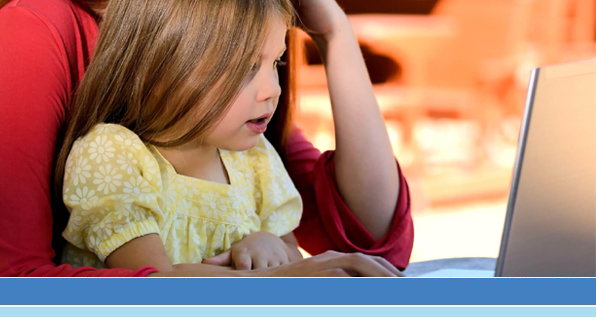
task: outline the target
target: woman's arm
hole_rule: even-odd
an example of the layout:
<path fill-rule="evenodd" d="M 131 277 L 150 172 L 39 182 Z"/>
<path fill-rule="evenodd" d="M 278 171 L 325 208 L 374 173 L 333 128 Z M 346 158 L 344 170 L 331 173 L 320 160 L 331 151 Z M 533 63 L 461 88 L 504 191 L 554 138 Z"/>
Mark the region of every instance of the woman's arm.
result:
<path fill-rule="evenodd" d="M 375 239 L 379 239 L 389 230 L 399 195 L 399 187 L 400 181 L 397 167 L 384 121 L 376 101 L 370 79 L 355 35 L 347 17 L 334 0 L 301 0 L 298 9 L 302 21 L 315 42 L 323 59 L 327 75 L 336 133 L 335 171 L 338 190 L 347 205 Z"/>
<path fill-rule="evenodd" d="M 303 200 L 304 211 L 299 227 L 293 231 L 300 246 L 312 255 L 320 254 L 328 250 L 338 250 L 345 253 L 356 252 L 383 257 L 400 269 L 405 269 L 408 264 L 413 245 L 414 233 L 410 207 L 409 188 L 404 176 L 400 174 L 400 191 L 393 217 L 390 230 L 380 239 L 375 239 L 345 203 L 343 199 L 339 194 L 335 177 L 334 151 L 328 151 L 323 154 L 308 141 L 298 128 L 294 128 L 288 140 L 286 158 L 286 167 Z"/>
<path fill-rule="evenodd" d="M 68 90 L 70 80 L 64 52 L 75 55 L 66 48 L 76 48 L 75 44 L 67 42 L 72 38 L 59 34 L 77 21 L 60 21 L 61 29 L 53 28 L 53 24 L 46 17 L 65 16 L 75 20 L 69 3 L 42 1 L 36 3 L 36 10 L 19 6 L 17 0 L 0 8 L 0 145 L 2 149 L 0 156 L 0 263 L 0 277 L 32 276 L 37 277 L 125 277 L 144 276 L 157 270 L 150 267 L 136 270 L 123 269 L 97 270 L 89 267 L 75 268 L 69 265 L 56 266 L 52 261 L 55 253 L 52 247 L 52 225 L 54 221 L 50 204 L 50 179 L 57 133 L 64 116 L 64 108 L 70 94 Z M 43 14 L 45 10 L 52 11 L 51 15 Z M 57 38 L 66 41 L 58 43 Z"/>

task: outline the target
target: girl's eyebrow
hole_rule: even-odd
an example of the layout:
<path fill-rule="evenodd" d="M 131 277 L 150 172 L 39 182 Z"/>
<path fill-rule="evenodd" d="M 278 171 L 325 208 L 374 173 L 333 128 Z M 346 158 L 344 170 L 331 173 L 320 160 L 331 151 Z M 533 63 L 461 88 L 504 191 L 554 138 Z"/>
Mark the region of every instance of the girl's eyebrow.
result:
<path fill-rule="evenodd" d="M 285 51 L 287 50 L 287 46 L 284 46 L 278 55 L 278 56 L 282 56 Z M 259 59 L 262 59 L 267 57 L 268 56 L 261 53 L 259 56 Z"/>
<path fill-rule="evenodd" d="M 281 50 L 279 55 L 281 55 L 279 56 L 283 55 L 283 53 L 287 50 L 287 46 L 284 45 L 283 49 Z"/>

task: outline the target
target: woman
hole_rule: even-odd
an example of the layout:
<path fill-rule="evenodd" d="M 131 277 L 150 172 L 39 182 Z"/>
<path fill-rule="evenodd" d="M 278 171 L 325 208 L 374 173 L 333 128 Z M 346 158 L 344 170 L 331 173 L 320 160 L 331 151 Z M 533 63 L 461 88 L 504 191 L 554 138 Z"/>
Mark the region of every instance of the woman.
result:
<path fill-rule="evenodd" d="M 299 245 L 314 255 L 330 250 L 368 254 L 349 255 L 331 252 L 281 267 L 259 271 L 261 276 L 338 275 L 386 275 L 391 269 L 386 260 L 401 269 L 407 266 L 413 242 L 413 233 L 407 185 L 396 164 L 389 141 L 354 34 L 344 13 L 333 0 L 301 0 L 298 9 L 301 20 L 317 44 L 325 62 L 336 124 L 337 150 L 321 155 L 297 129 L 281 125 L 267 136 L 284 159 L 284 163 L 303 199 L 304 211 L 300 226 L 295 232 Z M 57 0 L 11 0 L 0 9 L 0 107 L 3 115 L 0 121 L 0 143 L 5 148 L 0 160 L 2 213 L 0 220 L 0 276 L 130 276 L 165 275 L 152 268 L 142 268 L 137 270 L 76 268 L 67 265 L 55 266 L 51 260 L 55 255 L 52 245 L 57 249 L 62 247 L 60 235 L 66 222 L 52 217 L 50 183 L 55 149 L 71 94 L 78 84 L 92 55 L 98 31 L 97 25 L 107 1 Z M 183 269 L 171 275 L 206 276 L 228 275 L 227 258 L 225 253 L 201 272 L 196 273 Z M 289 111 L 290 97 L 281 97 L 277 121 L 284 123 L 283 110 Z M 349 71 L 342 67 L 349 64 Z"/>

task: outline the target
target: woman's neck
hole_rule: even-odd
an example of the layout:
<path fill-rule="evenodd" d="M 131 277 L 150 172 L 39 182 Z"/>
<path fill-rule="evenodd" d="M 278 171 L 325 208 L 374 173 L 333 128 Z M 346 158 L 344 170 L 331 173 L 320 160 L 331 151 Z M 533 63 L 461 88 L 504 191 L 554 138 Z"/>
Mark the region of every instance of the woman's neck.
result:
<path fill-rule="evenodd" d="M 161 154 L 174 168 L 178 174 L 203 180 L 211 181 L 229 185 L 229 179 L 225 168 L 219 155 L 218 149 L 212 146 L 198 146 L 196 147 L 185 147 L 169 149 L 165 148 L 157 148 Z"/>

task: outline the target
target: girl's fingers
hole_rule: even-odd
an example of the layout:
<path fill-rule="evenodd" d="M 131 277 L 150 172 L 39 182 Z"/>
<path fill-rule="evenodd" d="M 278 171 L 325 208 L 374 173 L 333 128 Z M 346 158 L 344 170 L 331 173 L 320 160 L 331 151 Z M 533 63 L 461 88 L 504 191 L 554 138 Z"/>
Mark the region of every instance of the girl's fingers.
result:
<path fill-rule="evenodd" d="M 229 250 L 225 252 L 213 257 L 205 259 L 203 259 L 202 263 L 204 264 L 208 264 L 222 266 L 230 266 L 232 262 L 231 255 L 231 251 Z"/>
<path fill-rule="evenodd" d="M 254 260 L 253 269 L 263 269 L 268 267 L 268 263 L 269 264 L 267 260 L 263 258 L 258 258 Z"/>
<path fill-rule="evenodd" d="M 252 268 L 252 259 L 247 250 L 236 250 L 232 252 L 232 255 L 235 269 L 238 270 L 251 270 Z"/>

